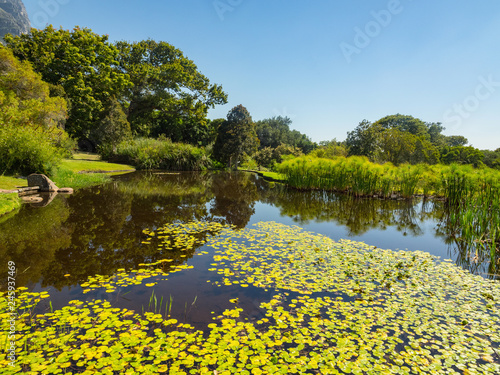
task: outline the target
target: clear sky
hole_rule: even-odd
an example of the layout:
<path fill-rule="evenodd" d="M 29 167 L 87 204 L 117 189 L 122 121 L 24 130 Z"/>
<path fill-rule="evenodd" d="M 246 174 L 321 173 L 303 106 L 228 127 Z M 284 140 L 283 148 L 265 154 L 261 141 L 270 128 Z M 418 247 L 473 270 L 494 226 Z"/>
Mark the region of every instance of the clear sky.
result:
<path fill-rule="evenodd" d="M 335 139 L 341 140 L 364 119 L 375 121 L 387 115 L 399 113 L 420 118 L 426 122 L 443 122 L 446 135 L 465 135 L 473 146 L 483 149 L 500 148 L 500 1 L 426 0 L 191 0 L 24 0 L 33 27 L 42 28 L 49 24 L 71 30 L 75 26 L 88 27 L 98 34 L 109 34 L 111 41 L 123 40 L 137 41 L 149 38 L 168 42 L 183 51 L 213 83 L 221 84 L 229 96 L 228 104 L 209 111 L 209 118 L 225 117 L 232 107 L 243 103 L 255 120 L 281 115 L 292 118 L 292 127 L 309 136 L 315 141 Z"/>

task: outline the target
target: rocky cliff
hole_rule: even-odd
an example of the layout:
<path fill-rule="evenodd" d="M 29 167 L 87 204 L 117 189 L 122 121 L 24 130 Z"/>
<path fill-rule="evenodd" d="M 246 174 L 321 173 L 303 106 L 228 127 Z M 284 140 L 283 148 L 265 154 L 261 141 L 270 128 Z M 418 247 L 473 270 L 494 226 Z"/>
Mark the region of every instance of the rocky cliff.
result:
<path fill-rule="evenodd" d="M 29 32 L 31 27 L 29 18 L 22 0 L 0 0 L 0 41 L 3 41 L 4 34 L 10 33 L 14 35 L 18 35 Z"/>

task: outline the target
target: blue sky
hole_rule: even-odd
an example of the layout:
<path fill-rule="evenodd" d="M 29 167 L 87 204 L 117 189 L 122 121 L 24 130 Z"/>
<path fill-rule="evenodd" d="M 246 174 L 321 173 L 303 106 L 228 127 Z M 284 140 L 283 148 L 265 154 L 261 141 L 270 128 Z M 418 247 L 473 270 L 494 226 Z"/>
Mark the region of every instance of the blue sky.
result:
<path fill-rule="evenodd" d="M 210 111 L 209 118 L 225 117 L 232 107 L 242 103 L 256 120 L 281 115 L 291 117 L 292 127 L 306 134 L 316 141 L 334 139 L 341 140 L 364 119 L 373 121 L 390 114 L 400 113 L 417 117 L 427 122 L 442 122 L 447 135 L 465 135 L 473 146 L 483 149 L 500 148 L 500 0 L 469 1 L 393 0 L 319 0 L 315 1 L 273 0 L 24 0 L 32 25 L 41 29 L 47 24 L 70 29 L 77 25 L 90 28 L 100 34 L 109 34 L 111 41 L 121 40 L 136 41 L 149 38 L 169 42 L 184 52 L 213 83 L 221 84 L 229 96 L 229 103 Z"/>

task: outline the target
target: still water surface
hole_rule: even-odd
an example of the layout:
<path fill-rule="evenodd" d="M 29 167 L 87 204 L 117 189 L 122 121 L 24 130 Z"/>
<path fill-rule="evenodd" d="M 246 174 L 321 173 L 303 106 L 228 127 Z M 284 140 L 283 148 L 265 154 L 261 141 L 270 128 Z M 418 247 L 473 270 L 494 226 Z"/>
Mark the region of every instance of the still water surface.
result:
<path fill-rule="evenodd" d="M 297 225 L 307 230 L 327 235 L 335 240 L 343 238 L 356 240 L 385 249 L 422 250 L 446 259 L 451 257 L 458 265 L 488 277 L 488 264 L 473 261 L 459 252 L 460 245 L 447 235 L 441 223 L 443 218 L 443 203 L 438 201 L 404 201 L 361 199 L 320 192 L 301 192 L 285 188 L 281 185 L 267 182 L 253 174 L 241 172 L 195 173 L 153 173 L 136 172 L 116 177 L 113 182 L 103 186 L 80 190 L 71 196 L 57 196 L 50 205 L 42 208 L 25 205 L 18 214 L 0 223 L 0 265 L 14 260 L 18 269 L 17 286 L 26 286 L 33 291 L 48 290 L 51 296 L 52 306 L 56 310 L 74 299 L 85 300 L 99 298 L 111 301 L 115 307 L 132 309 L 138 312 L 149 310 L 153 290 L 159 302 L 171 301 L 173 317 L 202 329 L 216 315 L 230 307 L 229 299 L 238 298 L 249 320 L 261 318 L 260 302 L 269 300 L 273 292 L 253 287 L 245 288 L 234 286 L 215 287 L 211 284 L 220 277 L 209 271 L 213 250 L 203 246 L 181 258 L 182 251 L 160 250 L 155 246 L 145 243 L 144 229 L 154 230 L 169 222 L 214 221 L 242 228 L 250 226 L 260 221 L 274 221 L 289 225 Z M 83 294 L 80 286 L 90 275 L 111 275 L 119 269 L 134 270 L 142 263 L 154 262 L 167 257 L 174 259 L 174 264 L 188 263 L 193 269 L 173 274 L 152 288 L 143 285 L 124 288 L 114 293 L 99 291 Z M 39 305 L 39 312 L 46 311 L 50 306 Z M 199 256 L 202 251 L 210 252 Z"/>

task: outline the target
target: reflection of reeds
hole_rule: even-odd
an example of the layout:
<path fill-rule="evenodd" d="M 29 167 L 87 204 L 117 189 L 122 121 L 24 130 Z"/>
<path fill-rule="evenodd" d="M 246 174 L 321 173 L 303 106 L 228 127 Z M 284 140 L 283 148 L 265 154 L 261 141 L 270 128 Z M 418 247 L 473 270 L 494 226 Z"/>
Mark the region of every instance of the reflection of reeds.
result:
<path fill-rule="evenodd" d="M 448 211 L 446 218 L 446 225 L 450 233 L 454 233 L 462 240 L 474 245 L 474 249 L 488 254 L 491 264 L 499 266 L 500 250 L 500 172 L 489 168 L 475 169 L 469 165 L 403 165 L 396 167 L 389 163 L 382 165 L 375 164 L 363 157 L 340 157 L 336 159 L 322 159 L 309 156 L 286 160 L 279 167 L 279 172 L 284 174 L 288 185 L 299 189 L 343 192 L 358 197 L 366 196 L 411 198 L 417 194 L 442 197 L 446 199 Z"/>
<path fill-rule="evenodd" d="M 476 175 L 472 173 L 468 174 L 459 171 L 454 175 L 448 176 L 444 179 L 447 192 L 447 226 L 460 240 L 470 244 L 467 250 L 467 256 L 477 260 L 487 258 L 490 264 L 490 273 L 496 273 L 500 260 L 500 250 L 498 246 L 500 238 L 500 209 L 499 184 L 498 179 L 489 178 L 486 174 Z"/>
<path fill-rule="evenodd" d="M 165 304 L 163 304 L 163 295 L 161 298 L 159 302 L 158 301 L 157 297 L 155 294 L 154 290 L 153 290 L 149 300 L 148 309 L 147 311 L 156 314 L 162 315 L 162 309 L 164 305 L 164 316 L 166 318 L 171 316 L 173 298 L 171 294 L 168 301 L 165 301 Z M 145 314 L 144 307 L 143 305 L 142 310 L 142 314 L 144 315 Z"/>

